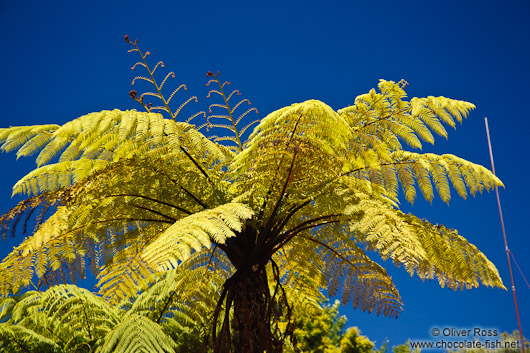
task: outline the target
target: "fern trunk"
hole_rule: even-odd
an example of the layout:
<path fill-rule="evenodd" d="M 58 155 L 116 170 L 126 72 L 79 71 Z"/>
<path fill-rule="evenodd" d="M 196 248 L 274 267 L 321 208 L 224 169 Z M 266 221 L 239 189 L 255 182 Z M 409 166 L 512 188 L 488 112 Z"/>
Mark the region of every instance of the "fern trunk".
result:
<path fill-rule="evenodd" d="M 215 343 L 215 353 L 261 353 L 265 351 L 269 353 L 282 353 L 282 344 L 274 336 L 271 330 L 271 309 L 274 304 L 270 294 L 265 266 L 257 266 L 247 270 L 239 270 L 226 282 L 225 287 L 227 291 L 226 298 L 226 305 L 233 310 L 231 315 L 225 313 L 225 320 Z"/>
<path fill-rule="evenodd" d="M 274 334 L 271 328 L 273 321 L 277 321 L 281 314 L 279 309 L 281 305 L 277 298 L 278 287 L 271 293 L 267 271 L 266 264 L 271 262 L 270 251 L 258 246 L 258 231 L 248 223 L 244 231 L 236 237 L 228 239 L 226 245 L 225 250 L 236 270 L 232 277 L 226 281 L 223 294 L 219 303 L 225 302 L 225 312 L 223 324 L 215 343 L 215 353 L 264 353 L 282 353 L 282 340 Z M 279 275 L 278 271 L 272 272 Z M 275 282 L 280 282 L 278 277 Z"/>
<path fill-rule="evenodd" d="M 266 272 L 264 266 L 239 273 L 234 289 L 233 317 L 232 322 L 234 352 L 248 353 L 277 352 L 281 352 L 281 347 L 276 347 L 275 340 L 271 331 L 271 318 L 270 309 L 271 301 Z"/>

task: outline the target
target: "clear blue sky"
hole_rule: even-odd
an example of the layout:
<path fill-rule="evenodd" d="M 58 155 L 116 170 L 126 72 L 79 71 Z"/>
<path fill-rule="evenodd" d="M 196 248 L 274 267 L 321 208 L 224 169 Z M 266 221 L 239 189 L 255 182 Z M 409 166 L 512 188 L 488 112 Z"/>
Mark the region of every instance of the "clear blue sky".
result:
<path fill-rule="evenodd" d="M 462 125 L 450 133 L 448 142 L 439 137 L 434 147 L 426 147 L 424 151 L 451 153 L 490 167 L 484 121 L 486 115 L 489 120 L 497 172 L 507 187 L 500 191 L 510 247 L 523 271 L 530 277 L 528 228 L 530 159 L 528 150 L 530 78 L 530 4 L 525 0 L 500 2 L 496 1 L 321 1 L 265 2 L 155 1 L 0 1 L 0 33 L 3 41 L 0 59 L 0 126 L 61 123 L 93 111 L 138 108 L 128 95 L 133 74 L 130 68 L 137 58 L 126 52 L 129 48 L 122 38 L 126 34 L 152 53 L 151 60 L 164 60 L 168 68 L 176 73 L 176 82 L 188 84 L 188 92 L 198 96 L 201 109 L 206 107 L 206 71 L 218 71 L 258 107 L 260 117 L 283 106 L 313 98 L 322 100 L 337 109 L 351 104 L 356 96 L 376 86 L 379 79 L 396 80 L 407 79 L 409 96 L 441 95 L 472 102 L 478 107 Z M 391 345 L 403 343 L 407 338 L 429 339 L 432 327 L 470 328 L 479 327 L 510 331 L 517 328 L 511 291 L 483 288 L 459 292 L 441 288 L 434 282 L 422 282 L 387 262 L 387 266 L 405 302 L 404 311 L 396 321 L 344 307 L 341 311 L 348 315 L 350 325 L 356 325 L 379 345 L 388 337 Z M 432 205 L 419 199 L 412 209 L 404 204 L 405 209 L 434 222 L 456 228 L 480 249 L 496 264 L 508 288 L 510 284 L 495 195 L 491 193 L 463 200 L 454 195 L 449 207 L 436 198 Z M 10 198 L 12 185 L 34 166 L 33 160 L 15 160 L 14 154 L 1 154 L 0 212 L 5 212 L 19 200 Z M 516 272 L 523 328 L 530 337 L 530 291 Z M 0 244 L 0 256 L 8 253 L 19 239 Z"/>

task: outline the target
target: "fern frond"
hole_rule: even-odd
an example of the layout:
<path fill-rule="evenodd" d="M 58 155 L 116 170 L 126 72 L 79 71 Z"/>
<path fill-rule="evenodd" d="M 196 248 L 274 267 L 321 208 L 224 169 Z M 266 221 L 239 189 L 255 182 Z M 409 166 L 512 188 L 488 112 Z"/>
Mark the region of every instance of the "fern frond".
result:
<path fill-rule="evenodd" d="M 0 277 L 2 280 L 0 286 L 0 293 L 5 296 L 11 293 L 16 293 L 18 289 L 29 285 L 35 272 L 41 277 L 49 267 L 57 270 L 59 258 L 71 260 L 76 257 L 75 252 L 76 247 L 71 240 L 71 235 L 66 235 L 63 233 L 66 228 L 65 219 L 69 213 L 67 209 L 63 207 L 59 207 L 55 213 L 36 231 L 34 235 L 26 239 L 18 246 L 4 259 L 0 265 Z"/>
<path fill-rule="evenodd" d="M 58 353 L 63 352 L 60 346 L 51 339 L 35 332 L 33 330 L 17 325 L 12 325 L 5 323 L 0 323 L 0 348 L 5 352 L 45 352 Z"/>
<path fill-rule="evenodd" d="M 154 81 L 152 79 L 142 76 L 138 76 L 134 78 L 131 84 L 132 85 L 134 85 L 135 81 L 138 80 L 143 80 L 148 82 L 152 84 L 154 84 Z"/>
<path fill-rule="evenodd" d="M 408 201 L 412 202 L 415 194 L 411 190 L 414 178 L 418 183 L 420 189 L 427 200 L 431 201 L 434 195 L 430 177 L 432 177 L 439 195 L 445 203 L 449 203 L 450 197 L 450 183 L 460 196 L 465 198 L 467 194 L 466 187 L 468 188 L 473 196 L 478 192 L 482 192 L 484 189 L 491 190 L 496 186 L 503 186 L 502 182 L 491 172 L 486 168 L 450 154 L 438 155 L 430 153 L 423 154 L 401 151 L 392 152 L 392 157 L 395 161 L 399 179 L 403 187 Z M 403 174 L 405 170 L 413 171 L 414 175 L 409 174 L 407 175 Z"/>
<path fill-rule="evenodd" d="M 2 152 L 11 152 L 17 149 L 22 149 L 16 155 L 24 156 L 31 155 L 42 148 L 42 142 L 45 142 L 49 136 L 55 132 L 59 127 L 60 125 L 50 124 L 48 125 L 24 126 L 5 128 L 0 128 L 0 142 L 2 145 L 0 148 Z M 37 139 L 33 141 L 34 138 L 38 138 Z"/>
<path fill-rule="evenodd" d="M 141 351 L 150 352 L 163 352 L 172 353 L 176 347 L 175 342 L 164 332 L 162 327 L 146 317 L 137 315 L 131 315 L 114 328 L 104 339 L 102 346 L 98 349 L 97 353 L 132 353 Z"/>
<path fill-rule="evenodd" d="M 191 254 L 192 250 L 196 251 L 200 251 L 203 247 L 210 248 L 212 243 L 220 244 L 224 244 L 227 238 L 235 236 L 234 231 L 241 231 L 244 220 L 248 219 L 253 215 L 253 211 L 243 204 L 235 203 L 231 203 L 217 207 L 214 209 L 201 212 L 191 215 L 178 221 L 168 228 L 149 245 L 142 254 L 143 258 L 148 262 L 161 269 L 168 269 L 177 267 L 179 262 L 188 258 Z"/>
<path fill-rule="evenodd" d="M 71 185 L 75 182 L 80 181 L 97 171 L 109 166 L 108 162 L 100 160 L 81 159 L 74 161 L 67 161 L 55 164 L 47 165 L 36 169 L 29 173 L 17 182 L 13 187 L 13 195 L 18 194 L 36 195 L 45 191 L 55 191 L 62 187 L 67 187 Z"/>
<path fill-rule="evenodd" d="M 413 116 L 417 116 L 425 122 L 429 126 L 433 126 L 437 124 L 436 121 L 431 120 L 435 117 L 439 118 L 444 123 L 454 128 L 456 127 L 454 119 L 455 119 L 460 123 L 462 123 L 463 118 L 466 118 L 470 111 L 476 107 L 473 104 L 463 101 L 451 99 L 444 97 L 436 97 L 430 96 L 426 98 L 414 98 L 410 101 L 412 110 L 411 113 Z M 444 136 L 443 131 L 440 131 L 442 136 Z M 436 132 L 436 128 L 432 130 Z"/>
<path fill-rule="evenodd" d="M 441 122 L 455 127 L 454 120 L 461 122 L 462 117 L 466 117 L 470 110 L 476 108 L 472 103 L 441 97 L 413 98 L 408 102 L 403 100 L 406 96 L 403 87 L 402 81 L 398 82 L 380 80 L 379 88 L 380 94 L 373 90 L 357 97 L 353 106 L 339 110 L 338 113 L 344 116 L 352 127 L 356 127 L 359 138 L 364 138 L 368 135 L 377 140 L 378 145 L 388 145 L 393 151 L 402 149 L 394 140 L 401 139 L 412 147 L 421 148 L 420 139 L 429 143 L 435 143 L 430 128 L 434 133 L 447 138 L 447 133 Z M 363 149 L 373 148 L 373 144 L 365 147 L 358 146 Z M 358 143 L 362 141 L 354 141 Z"/>
<path fill-rule="evenodd" d="M 111 331 L 120 321 L 118 312 L 112 307 L 98 297 L 86 290 L 72 285 L 59 285 L 49 289 L 42 295 L 40 304 L 43 311 L 47 314 L 49 322 L 53 323 L 53 331 L 54 335 L 64 337 L 65 343 L 64 350 L 73 350 L 77 345 L 93 341 Z"/>
<path fill-rule="evenodd" d="M 148 317 L 155 322 L 164 325 L 169 322 L 173 325 L 178 324 L 182 328 L 206 323 L 209 315 L 213 312 L 221 291 L 223 282 L 229 277 L 223 275 L 223 271 L 215 272 L 200 267 L 192 269 L 187 262 L 178 268 L 163 273 L 162 278 L 153 284 L 145 291 L 140 294 L 135 300 L 125 317 L 136 314 Z"/>
<path fill-rule="evenodd" d="M 124 299 L 136 296 L 138 292 L 147 287 L 148 283 L 152 280 L 155 270 L 149 267 L 147 263 L 143 261 L 142 257 L 132 251 L 126 249 L 119 252 L 114 255 L 114 262 L 102 268 L 98 276 L 98 281 L 96 285 L 99 289 L 99 294 L 107 301 L 115 304 Z"/>
<path fill-rule="evenodd" d="M 183 152 L 182 158 L 187 159 L 198 166 L 196 160 L 205 153 L 219 160 L 226 159 L 226 154 L 189 124 L 171 121 L 162 118 L 159 114 L 149 113 L 140 113 L 133 111 L 122 112 L 116 110 L 89 114 L 65 124 L 54 131 L 48 144 L 40 146 L 41 150 L 37 160 L 41 168 L 34 170 L 16 184 L 14 193 L 38 193 L 44 190 L 55 190 L 61 186 L 68 186 L 72 183 L 90 175 L 113 161 L 130 158 L 137 155 L 143 155 L 150 147 L 168 145 Z M 60 155 L 58 163 L 46 166 L 55 155 Z M 6 136 L 11 135 L 19 130 L 12 128 L 12 132 Z M 28 154 L 30 149 L 25 149 L 23 153 Z M 32 149 L 33 154 L 40 151 Z"/>
<path fill-rule="evenodd" d="M 447 286 L 453 289 L 477 287 L 481 281 L 486 286 L 497 286 L 503 288 L 502 282 L 496 268 L 491 263 L 476 247 L 468 242 L 455 231 L 438 225 L 433 225 L 427 221 L 419 219 L 409 214 L 405 214 L 378 201 L 366 197 L 359 204 L 349 207 L 345 212 L 352 215 L 357 214 L 362 216 L 351 224 L 350 228 L 355 235 L 357 240 L 364 244 L 370 250 L 378 252 L 383 259 L 391 258 L 395 265 L 399 266 L 403 265 L 410 274 L 417 273 L 420 278 L 425 279 L 437 278 L 441 286 Z"/>
<path fill-rule="evenodd" d="M 419 266 L 414 271 L 423 279 L 431 279 L 436 278 L 442 287 L 446 286 L 452 289 L 458 289 L 478 287 L 481 282 L 484 286 L 505 288 L 496 268 L 474 245 L 470 243 L 453 229 L 449 229 L 441 225 L 435 225 L 411 215 L 404 215 L 403 218 L 409 225 L 413 227 L 422 246 L 427 251 L 427 261 L 421 261 Z"/>
<path fill-rule="evenodd" d="M 383 268 L 368 258 L 361 249 L 356 246 L 353 242 L 344 238 L 329 242 L 325 239 L 329 236 L 325 234 L 328 229 L 324 228 L 319 230 L 319 235 L 302 235 L 301 238 L 309 242 L 316 250 L 312 260 L 320 262 L 321 270 L 326 283 L 326 288 L 329 296 L 333 296 L 341 292 L 342 304 L 352 303 L 353 307 L 369 312 L 374 312 L 391 317 L 397 317 L 402 309 L 401 299 L 390 278 Z M 312 266 L 308 262 L 300 264 L 306 266 Z"/>
<path fill-rule="evenodd" d="M 234 135 L 232 139 L 223 139 L 226 141 L 234 141 L 239 151 L 243 151 L 243 144 L 242 140 L 243 132 L 239 131 L 238 125 L 242 118 L 251 111 L 254 110 L 258 112 L 256 108 L 250 109 L 244 113 L 237 119 L 235 119 L 233 114 L 238 107 L 243 103 L 246 102 L 250 105 L 251 104 L 248 99 L 244 99 L 231 106 L 229 103 L 230 98 L 236 93 L 240 95 L 239 91 L 237 90 L 232 91 L 227 97 L 223 88 L 231 83 L 226 81 L 222 84 L 218 77 L 220 73 L 214 74 L 208 71 L 207 77 L 213 77 L 216 79 L 211 79 L 206 85 L 208 86 L 212 83 L 216 83 L 219 87 L 219 91 L 214 89 L 208 93 L 207 97 L 210 97 L 211 93 L 215 93 L 223 98 L 224 104 L 213 103 L 209 107 L 209 111 L 210 115 L 207 119 L 208 123 L 208 127 L 218 127 L 227 129 Z M 212 108 L 215 107 L 220 108 L 226 111 L 228 115 L 212 115 Z M 210 120 L 216 118 L 229 120 L 230 125 L 210 123 Z"/>

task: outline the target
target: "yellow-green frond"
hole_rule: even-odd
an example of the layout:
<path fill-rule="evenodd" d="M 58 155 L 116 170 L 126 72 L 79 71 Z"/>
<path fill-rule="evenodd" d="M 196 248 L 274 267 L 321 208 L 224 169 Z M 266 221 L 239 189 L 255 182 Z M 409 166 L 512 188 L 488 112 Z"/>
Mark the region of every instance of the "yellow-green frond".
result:
<path fill-rule="evenodd" d="M 187 259 L 193 251 L 200 251 L 203 247 L 210 248 L 212 243 L 224 244 L 227 238 L 235 236 L 234 231 L 238 232 L 242 231 L 243 221 L 250 218 L 254 213 L 248 206 L 238 203 L 229 203 L 218 207 L 193 214 L 178 221 L 168 228 L 151 243 L 146 248 L 142 253 L 142 258 L 153 266 L 162 270 L 176 267 L 180 261 Z"/>
<path fill-rule="evenodd" d="M 8 152 L 19 148 L 18 156 L 27 156 L 38 153 L 37 162 L 39 167 L 49 164 L 58 156 L 59 163 L 47 169 L 37 169 L 21 180 L 17 187 L 24 183 L 28 192 L 38 192 L 43 189 L 51 190 L 58 185 L 70 185 L 73 181 L 70 173 L 74 172 L 77 178 L 86 177 L 99 168 L 86 168 L 87 164 L 117 161 L 150 153 L 165 146 L 163 154 L 169 154 L 201 168 L 203 172 L 213 164 L 223 161 L 229 156 L 223 147 L 209 140 L 192 125 L 162 118 L 160 114 L 113 110 L 89 114 L 69 122 L 61 126 L 53 125 L 46 125 L 31 127 L 14 127 L 0 130 L 0 143 L 3 142 L 2 150 Z M 67 170 L 60 183 L 48 180 L 56 177 L 48 174 L 60 174 Z M 82 160 L 81 164 L 71 163 Z M 63 166 L 62 162 L 70 162 Z M 33 187 L 27 187 L 31 182 Z"/>
<path fill-rule="evenodd" d="M 365 245 L 368 250 L 375 251 L 384 259 L 391 258 L 394 264 L 404 267 L 411 275 L 415 273 L 422 279 L 437 279 L 442 287 L 446 286 L 453 289 L 478 287 L 480 283 L 487 286 L 504 288 L 496 267 L 474 246 L 453 230 L 440 225 L 435 225 L 409 214 L 404 213 L 376 200 L 366 198 L 358 204 L 348 208 L 345 213 L 361 215 L 351 222 L 350 228 L 356 240 Z"/>
<path fill-rule="evenodd" d="M 26 156 L 34 154 L 50 141 L 52 134 L 61 126 L 53 124 L 48 125 L 20 126 L 5 128 L 0 128 L 0 143 L 2 143 L 0 150 L 3 152 L 10 152 L 19 149 L 16 156 Z"/>
<path fill-rule="evenodd" d="M 120 322 L 119 313 L 114 307 L 109 305 L 99 297 L 85 289 L 70 285 L 60 285 L 49 288 L 41 297 L 41 309 L 47 316 L 47 320 L 51 323 L 48 329 L 52 331 L 54 336 L 64 338 L 64 349 L 74 351 L 77 346 L 103 336 L 113 329 Z"/>
<path fill-rule="evenodd" d="M 384 316 L 397 317 L 402 309 L 401 299 L 390 277 L 382 267 L 373 261 L 352 241 L 342 235 L 338 237 L 340 227 L 320 227 L 317 234 L 312 235 L 308 233 L 295 237 L 294 242 L 300 252 L 300 242 L 305 243 L 302 248 L 306 251 L 300 257 L 296 257 L 292 260 L 298 261 L 298 266 L 311 267 L 315 266 L 321 274 L 324 286 L 329 296 L 341 295 L 343 304 L 352 303 L 353 307 L 369 312 L 375 312 Z"/>
<path fill-rule="evenodd" d="M 435 139 L 430 131 L 447 138 L 447 132 L 442 124 L 446 124 L 455 127 L 455 120 L 461 122 L 463 117 L 466 117 L 470 110 L 476 108 L 473 104 L 463 101 L 440 97 L 412 98 L 409 102 L 405 100 L 406 94 L 403 88 L 408 84 L 404 81 L 397 82 L 381 80 L 379 84 L 379 94 L 373 89 L 368 93 L 356 97 L 354 105 L 337 111 L 348 123 L 356 134 L 352 142 L 353 149 L 361 151 L 372 149 L 376 146 L 386 146 L 390 150 L 396 151 L 403 149 L 397 140 L 401 140 L 411 147 L 416 148 L 421 148 L 420 140 L 433 144 Z"/>
<path fill-rule="evenodd" d="M 176 346 L 175 342 L 165 333 L 160 325 L 143 316 L 137 315 L 132 315 L 118 325 L 103 339 L 103 344 L 97 350 L 98 353 L 124 353 L 147 352 L 173 353 Z"/>
<path fill-rule="evenodd" d="M 488 260 L 486 256 L 453 229 L 449 229 L 442 225 L 435 225 L 411 215 L 403 215 L 403 218 L 413 229 L 427 254 L 427 261 L 421 261 L 419 266 L 414 271 L 423 279 L 431 279 L 436 278 L 442 287 L 446 286 L 452 289 L 458 289 L 478 287 L 481 282 L 484 286 L 505 288 L 496 267 Z"/>
<path fill-rule="evenodd" d="M 423 195 L 428 201 L 432 201 L 434 196 L 432 182 L 438 193 L 444 202 L 449 203 L 451 196 L 450 185 L 452 185 L 459 195 L 465 198 L 467 195 L 467 188 L 473 196 L 478 192 L 485 190 L 491 190 L 496 186 L 503 186 L 502 182 L 491 172 L 486 168 L 450 154 L 438 155 L 430 153 L 421 154 L 403 151 L 397 151 L 392 153 L 397 172 L 398 178 L 401 184 L 407 200 L 412 203 L 415 197 L 414 184 L 415 179 Z"/>
<path fill-rule="evenodd" d="M 59 353 L 63 352 L 60 346 L 51 339 L 45 336 L 23 326 L 8 324 L 10 323 L 0 323 L 0 350 L 3 352 L 55 352 Z"/>
<path fill-rule="evenodd" d="M 71 262 L 77 258 L 78 245 L 73 242 L 72 235 L 64 232 L 67 228 L 67 218 L 70 212 L 64 207 L 59 207 L 57 211 L 30 237 L 27 238 L 18 246 L 4 259 L 0 265 L 0 292 L 3 296 L 17 292 L 19 288 L 28 286 L 31 282 L 34 274 L 40 277 L 50 271 L 58 270 L 64 261 Z"/>
<path fill-rule="evenodd" d="M 55 191 L 62 187 L 67 187 L 77 182 L 81 181 L 93 173 L 108 166 L 110 163 L 104 160 L 81 159 L 79 160 L 62 162 L 43 166 L 32 171 L 17 182 L 13 187 L 13 195 L 17 194 L 36 195 L 45 191 Z"/>
<path fill-rule="evenodd" d="M 416 116 L 423 120 L 425 124 L 438 134 L 445 137 L 445 130 L 441 130 L 438 119 L 444 123 L 452 127 L 456 127 L 455 120 L 462 124 L 463 118 L 466 118 L 470 111 L 476 107 L 473 104 L 468 102 L 442 97 L 436 97 L 430 96 L 426 98 L 412 98 L 410 102 L 411 106 L 411 115 Z"/>
<path fill-rule="evenodd" d="M 280 136 L 284 138 L 305 137 L 309 139 L 324 141 L 328 149 L 332 150 L 345 147 L 352 132 L 345 120 L 330 107 L 324 103 L 316 100 L 311 100 L 299 103 L 278 110 L 264 117 L 259 124 L 250 135 L 246 149 L 241 153 L 239 158 L 243 158 L 248 153 L 250 153 L 266 141 L 270 141 Z"/>

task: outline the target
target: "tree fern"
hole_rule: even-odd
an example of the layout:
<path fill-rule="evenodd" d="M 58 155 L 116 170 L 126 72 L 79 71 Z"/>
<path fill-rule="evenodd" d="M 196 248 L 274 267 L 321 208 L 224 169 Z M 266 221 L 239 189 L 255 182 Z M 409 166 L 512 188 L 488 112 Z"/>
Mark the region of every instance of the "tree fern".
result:
<path fill-rule="evenodd" d="M 474 107 L 472 103 L 440 97 L 406 99 L 406 83 L 381 80 L 377 88 L 355 98 L 355 105 L 336 111 L 321 101 L 311 100 L 283 108 L 264 116 L 244 142 L 243 134 L 250 125 L 239 127 L 253 109 L 240 109 L 248 100 L 231 100 L 239 92 L 224 93 L 228 84 L 209 72 L 210 83 L 219 85 L 211 92 L 223 101 L 209 104 L 210 115 L 200 127 L 189 124 L 192 119 L 207 115 L 201 111 L 179 122 L 181 110 L 196 97 L 187 98 L 176 110 L 170 104 L 183 85 L 166 97 L 163 92 L 172 72 L 159 81 L 154 72 L 164 65 L 160 62 L 152 68 L 137 43 L 125 38 L 142 59 L 132 68 L 143 67 L 148 74 L 133 79 L 153 84 L 154 92 L 129 93 L 147 112 L 113 110 L 89 114 L 65 124 L 0 129 L 0 140 L 3 151 L 17 151 L 20 156 L 36 154 L 38 167 L 15 185 L 14 192 L 35 195 L 23 202 L 0 220 L 2 228 L 14 227 L 22 217 L 31 218 L 34 210 L 45 208 L 50 216 L 0 264 L 1 293 L 7 296 L 32 283 L 36 274 L 42 284 L 55 283 L 69 273 L 83 273 L 88 264 L 99 277 L 99 293 L 110 303 L 120 303 L 134 309 L 97 344 L 101 351 L 144 349 L 170 351 L 174 346 L 167 328 L 178 328 L 194 315 L 172 300 L 179 297 L 185 302 L 197 299 L 196 312 L 209 309 L 215 352 L 281 352 L 286 335 L 292 334 L 290 319 L 293 305 L 309 306 L 317 302 L 323 289 L 358 308 L 396 318 L 402 307 L 401 298 L 387 272 L 364 253 L 368 249 L 423 279 L 437 279 L 442 287 L 467 288 L 482 285 L 504 287 L 497 271 L 488 259 L 455 231 L 399 211 L 400 192 L 412 204 L 419 193 L 430 202 L 437 195 L 448 204 L 452 188 L 463 198 L 503 184 L 485 168 L 452 155 L 410 152 L 404 146 L 421 150 L 422 142 L 434 143 L 434 134 L 448 138 L 444 125 L 455 127 Z M 209 138 L 199 131 L 203 127 L 228 130 L 228 134 Z M 216 279 L 200 293 L 194 291 L 189 283 L 202 284 L 201 277 Z M 148 305 L 156 310 L 146 313 Z"/>

